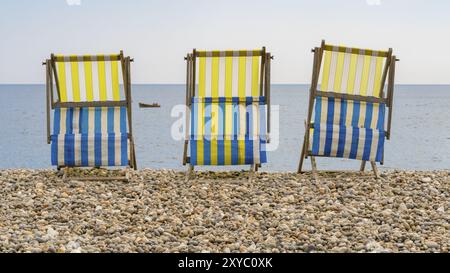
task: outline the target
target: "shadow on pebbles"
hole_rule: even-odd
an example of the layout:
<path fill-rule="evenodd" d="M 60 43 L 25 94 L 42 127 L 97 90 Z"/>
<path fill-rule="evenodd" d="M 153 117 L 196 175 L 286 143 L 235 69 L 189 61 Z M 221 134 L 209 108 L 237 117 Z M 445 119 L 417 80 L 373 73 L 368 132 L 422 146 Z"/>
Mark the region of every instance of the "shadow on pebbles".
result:
<path fill-rule="evenodd" d="M 309 174 L 300 175 L 289 173 L 259 173 L 249 182 L 248 173 L 230 172 L 217 173 L 203 172 L 186 182 L 184 173 L 167 170 L 151 170 L 129 171 L 130 182 L 63 181 L 62 174 L 54 171 L 12 170 L 1 170 L 0 176 L 0 252 L 7 252 L 448 252 L 450 248 L 450 171 L 424 172 L 395 171 L 383 173 L 381 179 L 377 180 L 369 173 L 365 174 L 347 172 L 319 174 L 320 181 L 314 182 Z M 116 171 L 92 170 L 81 173 L 107 176 Z"/>

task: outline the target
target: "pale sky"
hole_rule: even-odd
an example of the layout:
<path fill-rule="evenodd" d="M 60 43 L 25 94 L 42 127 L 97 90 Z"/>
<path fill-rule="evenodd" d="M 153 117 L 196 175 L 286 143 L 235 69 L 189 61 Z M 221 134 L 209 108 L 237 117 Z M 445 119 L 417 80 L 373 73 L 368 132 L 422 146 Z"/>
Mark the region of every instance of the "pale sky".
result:
<path fill-rule="evenodd" d="M 450 1 L 446 0 L 239 0 L 30 0 L 0 0 L 0 83 L 42 83 L 45 79 L 41 62 L 52 53 L 79 54 L 116 53 L 122 48 L 126 54 L 136 58 L 132 68 L 132 83 L 185 83 L 185 65 L 183 57 L 194 48 L 201 49 L 251 49 L 265 46 L 275 57 L 272 67 L 272 83 L 310 83 L 312 56 L 309 49 L 320 44 L 321 39 L 326 39 L 328 43 L 376 49 L 394 48 L 394 53 L 401 59 L 397 71 L 397 83 L 412 84 L 450 84 L 450 52 L 447 48 L 450 44 Z"/>

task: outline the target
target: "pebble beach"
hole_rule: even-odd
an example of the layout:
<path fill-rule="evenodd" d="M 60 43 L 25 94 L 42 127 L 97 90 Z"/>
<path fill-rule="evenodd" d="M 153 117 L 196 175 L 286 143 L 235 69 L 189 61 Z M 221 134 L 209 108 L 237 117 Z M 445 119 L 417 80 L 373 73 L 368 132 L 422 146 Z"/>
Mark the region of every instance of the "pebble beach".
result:
<path fill-rule="evenodd" d="M 450 171 L 421 172 L 407 171 L 395 171 L 383 172 L 377 181 L 372 173 L 346 172 L 319 173 L 319 181 L 314 181 L 310 174 L 278 173 L 257 173 L 250 183 L 246 172 L 198 172 L 195 177 L 186 182 L 184 173 L 170 170 L 144 170 L 128 171 L 130 182 L 114 181 L 64 181 L 61 173 L 53 170 L 0 170 L 0 252 L 55 252 L 59 253 L 100 252 L 235 252 L 377 252 L 448 252 L 450 248 Z M 82 175 L 112 175 L 111 171 L 101 170 L 83 171 Z"/>

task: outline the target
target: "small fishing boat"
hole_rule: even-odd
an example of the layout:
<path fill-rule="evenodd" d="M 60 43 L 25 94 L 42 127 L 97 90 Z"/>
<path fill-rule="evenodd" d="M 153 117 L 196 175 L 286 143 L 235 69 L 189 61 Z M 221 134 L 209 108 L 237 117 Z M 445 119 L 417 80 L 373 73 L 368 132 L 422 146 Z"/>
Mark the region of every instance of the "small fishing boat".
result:
<path fill-rule="evenodd" d="M 160 108 L 161 106 L 157 103 L 148 104 L 144 103 L 139 103 L 139 107 L 142 108 Z"/>

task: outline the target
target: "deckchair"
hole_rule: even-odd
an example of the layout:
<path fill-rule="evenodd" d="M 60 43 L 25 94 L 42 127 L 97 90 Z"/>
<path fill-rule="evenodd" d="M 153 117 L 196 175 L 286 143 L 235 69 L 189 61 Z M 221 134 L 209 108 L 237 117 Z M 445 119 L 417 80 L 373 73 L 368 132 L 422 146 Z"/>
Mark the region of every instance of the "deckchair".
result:
<path fill-rule="evenodd" d="M 64 172 L 70 167 L 101 167 L 108 166 L 112 167 L 127 166 L 137 169 L 132 130 L 130 66 L 131 57 L 124 57 L 122 50 L 120 54 L 110 55 L 101 55 L 67 56 L 51 54 L 50 59 L 45 60 L 46 70 L 47 141 L 51 146 L 51 163 L 59 169 L 64 168 Z M 77 180 L 126 180 L 126 177 L 113 177 L 107 178 L 91 177 L 77 178 Z M 51 120 L 50 116 L 53 109 L 53 133 L 51 133 Z M 54 94 L 54 84 L 56 88 L 56 94 Z"/>
<path fill-rule="evenodd" d="M 311 157 L 313 175 L 317 179 L 316 157 L 332 157 L 362 160 L 360 171 L 364 171 L 367 162 L 371 163 L 375 175 L 378 179 L 378 172 L 376 163 L 384 164 L 384 149 L 385 139 L 390 139 L 394 88 L 395 64 L 398 60 L 393 54 L 391 49 L 384 51 L 369 50 L 329 45 L 322 41 L 321 47 L 314 48 L 314 62 L 305 134 L 298 171 L 301 174 L 304 159 Z M 385 92 L 385 82 L 388 77 L 387 92 Z M 322 80 L 319 86 L 320 76 Z"/>
<path fill-rule="evenodd" d="M 262 164 L 268 162 L 265 147 L 269 140 L 270 126 L 270 69 L 271 55 L 264 47 L 260 50 L 218 51 L 203 51 L 195 50 L 185 58 L 187 62 L 187 74 L 186 105 L 189 110 L 186 119 L 187 128 L 184 148 L 183 165 L 188 165 L 187 180 L 191 176 L 195 166 L 205 166 L 250 165 L 250 181 L 253 174 Z"/>

